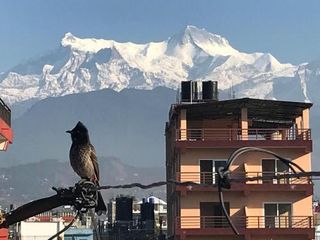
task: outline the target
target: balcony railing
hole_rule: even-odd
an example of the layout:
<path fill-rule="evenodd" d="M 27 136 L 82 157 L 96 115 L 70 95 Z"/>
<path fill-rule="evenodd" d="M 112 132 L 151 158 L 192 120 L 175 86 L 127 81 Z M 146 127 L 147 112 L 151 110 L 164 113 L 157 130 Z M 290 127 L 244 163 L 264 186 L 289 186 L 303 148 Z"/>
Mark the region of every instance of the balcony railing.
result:
<path fill-rule="evenodd" d="M 252 140 L 311 140 L 311 129 L 274 128 L 262 129 L 261 128 L 257 129 L 252 128 L 248 129 L 228 128 L 225 129 L 221 128 L 201 128 L 197 129 L 176 129 L 176 141 L 196 141 L 198 140 L 203 141 L 222 140 L 227 141 Z"/>
<path fill-rule="evenodd" d="M 11 111 L 9 107 L 1 100 L 1 97 L 0 100 L 0 118 L 2 118 L 10 127 L 11 125 Z"/>
<path fill-rule="evenodd" d="M 296 177 L 290 178 L 272 179 L 275 177 L 281 175 L 288 174 L 288 172 L 237 172 L 239 171 L 230 173 L 230 178 L 237 182 L 251 184 L 308 184 L 312 183 L 311 177 Z M 203 184 L 216 184 L 217 180 L 217 173 L 213 172 L 177 172 L 177 181 L 182 182 L 186 182 L 190 181 Z M 260 177 L 264 177 L 266 179 L 257 179 Z M 246 180 L 246 178 L 252 178 L 252 180 Z"/>
<path fill-rule="evenodd" d="M 237 228 L 241 229 L 258 228 L 258 229 L 265 228 L 271 229 L 286 228 L 314 228 L 313 217 L 311 216 L 238 216 L 236 217 L 231 217 L 232 222 Z M 195 229 L 218 228 L 231 228 L 228 222 L 224 216 L 196 216 L 191 217 L 187 216 L 185 217 L 176 217 L 176 227 L 179 229 Z"/>

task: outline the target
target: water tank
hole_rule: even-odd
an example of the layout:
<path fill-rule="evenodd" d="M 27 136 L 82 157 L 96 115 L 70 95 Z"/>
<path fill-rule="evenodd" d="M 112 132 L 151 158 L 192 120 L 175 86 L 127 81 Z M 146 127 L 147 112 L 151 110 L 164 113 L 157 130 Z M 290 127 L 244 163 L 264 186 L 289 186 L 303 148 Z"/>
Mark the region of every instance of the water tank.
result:
<path fill-rule="evenodd" d="M 191 98 L 191 81 L 182 81 L 181 84 L 181 101 L 184 102 L 190 102 Z"/>
<path fill-rule="evenodd" d="M 154 221 L 154 203 L 148 202 L 144 203 L 142 203 L 141 206 L 141 221 L 147 221 L 151 220 Z"/>
<path fill-rule="evenodd" d="M 198 99 L 198 93 L 197 82 L 195 81 L 182 81 L 181 84 L 181 100 L 182 102 L 186 102 L 197 101 Z"/>
<path fill-rule="evenodd" d="M 132 216 L 132 207 L 133 199 L 128 197 L 118 197 L 120 198 L 116 198 L 116 220 L 119 221 L 132 221 L 133 217 Z"/>
<path fill-rule="evenodd" d="M 202 84 L 202 100 L 206 101 L 207 100 L 218 100 L 218 82 L 216 81 L 203 81 Z"/>
<path fill-rule="evenodd" d="M 192 101 L 194 101 L 198 100 L 198 93 L 197 82 L 195 81 L 191 81 L 192 91 Z"/>

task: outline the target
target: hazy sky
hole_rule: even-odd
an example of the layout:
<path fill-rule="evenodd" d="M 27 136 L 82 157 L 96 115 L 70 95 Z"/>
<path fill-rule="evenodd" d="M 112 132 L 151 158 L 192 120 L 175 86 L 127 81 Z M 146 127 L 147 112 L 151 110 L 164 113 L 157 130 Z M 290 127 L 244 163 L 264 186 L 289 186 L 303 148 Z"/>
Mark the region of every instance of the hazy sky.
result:
<path fill-rule="evenodd" d="M 187 25 L 193 25 L 221 35 L 227 38 L 233 47 L 241 51 L 251 52 L 256 51 L 271 53 L 282 62 L 300 63 L 320 58 L 320 1 L 292 0 L 269 0 L 263 1 L 251 0 L 235 1 L 196 0 L 192 1 L 184 0 L 117 0 L 111 1 L 105 0 L 0 0 L 0 72 L 5 71 L 17 64 L 28 59 L 40 56 L 58 47 L 61 39 L 66 32 L 72 32 L 75 36 L 114 39 L 118 41 L 129 41 L 138 43 L 163 40 L 182 30 Z"/>

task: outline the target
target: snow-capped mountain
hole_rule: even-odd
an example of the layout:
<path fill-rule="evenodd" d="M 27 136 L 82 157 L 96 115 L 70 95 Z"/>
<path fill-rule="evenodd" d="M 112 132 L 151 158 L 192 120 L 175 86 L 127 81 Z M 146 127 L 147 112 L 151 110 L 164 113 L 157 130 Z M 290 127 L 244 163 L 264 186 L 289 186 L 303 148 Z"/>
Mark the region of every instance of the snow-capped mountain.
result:
<path fill-rule="evenodd" d="M 58 49 L 43 57 L 18 66 L 4 74 L 0 75 L 0 85 L 1 97 L 11 105 L 15 103 L 31 99 L 36 100 L 52 96 L 61 96 L 74 93 L 87 92 L 107 88 L 119 91 L 125 88 L 152 89 L 158 86 L 164 86 L 176 89 L 182 80 L 215 80 L 219 82 L 219 89 L 223 92 L 227 92 L 231 87 L 235 90 L 237 98 L 246 96 L 258 98 L 279 98 L 277 87 L 281 86 L 290 79 L 297 84 L 294 94 L 302 95 L 297 100 L 312 100 L 309 94 L 308 80 L 302 73 L 305 65 L 297 66 L 290 64 L 282 64 L 269 53 L 243 53 L 233 48 L 225 38 L 193 26 L 188 26 L 182 31 L 162 42 L 152 42 L 144 44 L 126 43 L 121 43 L 111 40 L 89 38 L 81 39 L 69 33 L 65 34 Z M 291 101 L 295 97 L 288 96 Z"/>

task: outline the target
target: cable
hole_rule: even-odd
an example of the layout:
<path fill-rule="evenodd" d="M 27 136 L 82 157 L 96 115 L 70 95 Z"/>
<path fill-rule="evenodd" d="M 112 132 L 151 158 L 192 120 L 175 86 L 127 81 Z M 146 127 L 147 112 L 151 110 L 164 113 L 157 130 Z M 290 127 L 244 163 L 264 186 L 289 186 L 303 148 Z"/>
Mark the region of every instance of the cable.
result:
<path fill-rule="evenodd" d="M 61 230 L 54 235 L 49 238 L 48 240 L 52 240 L 57 237 L 71 227 L 75 221 L 79 216 L 80 214 L 80 210 L 79 212 L 78 210 L 76 215 L 70 223 Z"/>
<path fill-rule="evenodd" d="M 239 232 L 233 223 L 225 207 L 225 205 L 223 199 L 223 193 L 222 189 L 225 188 L 230 189 L 231 185 L 230 177 L 229 176 L 230 172 L 230 168 L 233 163 L 238 157 L 244 153 L 253 151 L 266 153 L 272 155 L 276 157 L 292 170 L 294 173 L 292 174 L 298 174 L 295 170 L 292 166 L 292 165 L 298 169 L 303 173 L 305 173 L 305 171 L 297 164 L 287 159 L 286 159 L 271 151 L 259 148 L 253 147 L 245 147 L 238 149 L 232 153 L 227 161 L 227 163 L 225 167 L 220 167 L 218 170 L 218 188 L 220 204 L 223 210 L 223 212 L 228 221 L 230 226 L 235 234 L 239 236 Z M 261 180 L 262 178 L 263 180 L 263 176 L 261 176 Z M 259 177 L 255 177 L 258 179 Z"/>
<path fill-rule="evenodd" d="M 143 189 L 147 189 L 157 187 L 164 185 L 165 185 L 169 182 L 165 181 L 159 181 L 161 182 L 157 182 L 146 185 L 139 183 L 134 183 L 122 185 L 118 185 L 112 186 L 113 185 L 107 186 L 100 186 L 95 189 L 99 190 L 113 189 L 126 188 L 130 188 L 137 187 Z M 179 182 L 174 182 L 177 183 Z"/>
<path fill-rule="evenodd" d="M 120 189 L 125 189 L 137 187 L 137 188 L 146 189 L 163 186 L 167 184 L 174 184 L 180 186 L 209 186 L 212 184 L 203 184 L 191 181 L 181 182 L 173 180 L 169 180 L 167 181 L 161 181 L 148 184 L 145 185 L 140 183 L 134 183 L 119 185 L 107 185 L 96 187 L 96 190 Z M 231 178 L 229 179 L 230 183 L 235 182 L 240 182 L 255 181 L 260 180 L 281 179 L 293 178 L 308 177 L 313 177 L 311 176 L 319 177 L 320 175 L 320 171 L 312 171 L 310 172 L 303 172 L 289 173 L 285 173 L 280 175 L 264 176 L 249 177 L 245 177 L 241 179 L 235 179 Z M 312 180 L 320 180 L 320 178 L 312 178 Z"/>
<path fill-rule="evenodd" d="M 222 192 L 222 190 L 220 184 L 218 185 L 219 199 L 220 203 L 225 216 L 226 217 L 229 224 L 233 231 L 236 235 L 239 235 L 239 233 L 237 229 L 233 223 L 226 209 L 224 202 L 224 198 Z"/>

